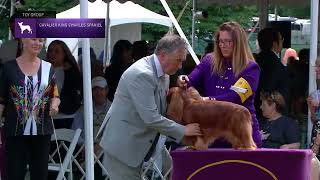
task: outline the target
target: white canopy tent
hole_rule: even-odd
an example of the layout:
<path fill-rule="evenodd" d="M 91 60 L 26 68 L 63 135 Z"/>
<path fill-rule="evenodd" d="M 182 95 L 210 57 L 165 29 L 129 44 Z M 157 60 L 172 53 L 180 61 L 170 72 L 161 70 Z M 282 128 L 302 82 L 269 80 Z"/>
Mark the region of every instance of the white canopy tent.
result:
<path fill-rule="evenodd" d="M 160 15 L 141 6 L 130 1 L 128 1 L 122 4 L 115 0 L 110 2 L 110 26 L 114 26 L 122 24 L 135 23 L 139 22 L 152 23 L 158 24 L 166 26 L 171 26 L 171 21 L 168 17 Z M 88 18 L 106 18 L 107 12 L 107 4 L 101 0 L 97 0 L 94 2 L 88 2 Z M 56 18 L 80 18 L 80 3 L 79 5 L 57 14 Z"/>
<path fill-rule="evenodd" d="M 149 10 L 141 6 L 130 1 L 128 1 L 122 4 L 115 0 L 112 0 L 109 5 L 110 13 L 109 11 L 110 27 L 110 31 L 107 38 L 105 39 L 109 40 L 108 53 L 118 39 L 125 39 L 133 42 L 141 39 L 141 23 L 152 23 L 170 27 L 172 26 L 172 22 L 168 17 L 160 15 Z M 107 15 L 107 4 L 101 0 L 97 0 L 94 2 L 88 2 L 88 18 L 99 18 L 106 19 Z M 57 14 L 55 18 L 80 18 L 80 3 L 78 5 Z M 91 38 L 90 41 L 90 45 L 95 51 L 99 55 L 104 49 L 105 38 Z M 73 51 L 73 55 L 77 57 L 78 42 L 78 38 L 62 38 L 62 40 L 67 43 L 68 47 Z M 46 45 L 48 45 L 55 39 L 48 38 Z"/>

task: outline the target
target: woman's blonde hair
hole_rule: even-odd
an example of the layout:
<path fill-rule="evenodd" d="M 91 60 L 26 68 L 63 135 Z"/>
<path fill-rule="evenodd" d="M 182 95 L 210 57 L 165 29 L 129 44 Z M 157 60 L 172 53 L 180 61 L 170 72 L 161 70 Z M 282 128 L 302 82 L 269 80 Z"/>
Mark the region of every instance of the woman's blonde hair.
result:
<path fill-rule="evenodd" d="M 218 74 L 222 76 L 225 70 L 224 63 L 224 58 L 221 52 L 221 50 L 219 46 L 219 40 L 220 32 L 222 31 L 226 31 L 230 33 L 232 38 L 233 47 L 232 58 L 232 63 L 233 73 L 235 74 L 236 78 L 240 73 L 246 66 L 249 61 L 254 61 L 254 58 L 248 44 L 247 38 L 246 34 L 244 30 L 239 24 L 239 23 L 233 21 L 227 22 L 226 22 L 221 25 L 220 26 L 217 33 L 216 34 L 215 39 L 216 41 L 214 49 L 215 49 L 214 54 L 214 56 L 212 64 L 212 68 L 213 72 Z"/>

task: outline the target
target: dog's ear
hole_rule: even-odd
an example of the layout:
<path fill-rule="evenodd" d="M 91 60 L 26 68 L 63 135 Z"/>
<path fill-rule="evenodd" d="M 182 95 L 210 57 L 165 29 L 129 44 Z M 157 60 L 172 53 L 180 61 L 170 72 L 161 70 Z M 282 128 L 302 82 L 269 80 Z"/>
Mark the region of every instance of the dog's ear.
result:
<path fill-rule="evenodd" d="M 180 91 L 179 87 L 173 87 L 171 88 L 170 88 L 168 93 L 166 97 L 166 98 L 168 105 L 171 101 L 171 98 L 172 94 L 176 93 L 176 92 Z"/>
<path fill-rule="evenodd" d="M 175 87 L 170 89 L 168 94 L 167 99 L 169 98 L 171 100 L 167 101 L 170 102 L 168 106 L 167 112 L 167 116 L 170 120 L 171 119 L 180 124 L 182 124 L 183 108 L 184 103 L 183 100 L 182 96 L 182 92 L 180 88 Z"/>
<path fill-rule="evenodd" d="M 172 94 L 173 94 L 172 88 L 170 89 L 169 90 L 166 96 L 166 100 L 169 105 L 170 103 Z"/>
<path fill-rule="evenodd" d="M 187 94 L 189 98 L 196 100 L 202 100 L 202 98 L 198 91 L 194 88 L 193 87 L 189 87 L 187 90 Z"/>

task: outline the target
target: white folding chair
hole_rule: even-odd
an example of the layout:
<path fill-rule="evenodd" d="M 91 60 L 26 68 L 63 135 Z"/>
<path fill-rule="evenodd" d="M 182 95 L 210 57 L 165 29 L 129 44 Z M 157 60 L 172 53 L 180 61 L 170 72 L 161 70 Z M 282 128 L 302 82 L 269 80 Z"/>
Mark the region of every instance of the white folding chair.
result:
<path fill-rule="evenodd" d="M 94 162 L 95 166 L 96 164 L 101 168 L 102 172 L 102 174 L 106 176 L 105 179 L 106 180 L 110 179 L 109 178 L 109 175 L 106 169 L 100 160 L 101 157 L 103 156 L 104 152 L 103 150 L 98 153 L 99 154 L 94 154 Z M 79 177 L 79 180 L 81 180 L 85 179 L 85 175 L 86 173 L 82 166 L 77 162 L 77 160 L 74 161 L 74 162 L 76 166 L 76 168 L 80 171 L 81 175 L 81 177 Z M 80 156 L 81 152 L 84 150 L 85 146 L 83 143 L 81 146 L 75 154 L 74 156 L 75 158 L 79 156 Z"/>
<path fill-rule="evenodd" d="M 59 172 L 57 177 L 56 180 L 60 180 L 65 179 L 65 175 L 64 177 L 65 172 L 69 173 L 68 179 L 71 180 L 73 179 L 72 168 L 72 163 L 74 159 L 74 155 L 73 154 L 81 133 L 81 129 L 74 130 L 68 129 L 56 129 L 54 134 L 51 137 L 51 142 L 57 143 L 55 142 L 60 141 L 55 150 L 49 156 L 48 170 L 51 171 L 57 171 Z M 62 150 L 66 153 L 62 162 L 62 163 L 54 161 L 54 157 L 60 156 L 60 150 Z M 67 142 L 71 144 L 68 146 L 64 143 Z"/>
<path fill-rule="evenodd" d="M 109 174 L 106 169 L 105 167 L 100 160 L 100 159 L 103 155 L 104 154 L 104 150 L 102 150 L 102 151 L 98 153 L 100 154 L 95 154 L 94 157 L 94 163 L 97 164 L 98 164 L 102 171 L 103 175 L 106 175 L 105 180 L 109 180 Z M 103 122 L 100 127 L 96 135 L 96 137 L 94 137 L 94 141 L 96 141 L 100 139 L 103 133 L 104 129 L 106 125 L 109 120 L 109 119 L 106 114 Z"/>
<path fill-rule="evenodd" d="M 103 150 L 98 153 L 99 154 L 94 154 L 94 164 L 99 166 L 101 168 L 102 174 L 103 175 L 105 176 L 105 180 L 109 180 L 109 174 L 104 166 L 100 160 L 104 153 L 104 151 Z M 85 178 L 85 174 L 86 174 L 85 170 L 81 164 L 76 160 L 75 159 L 73 163 L 77 166 L 75 167 L 80 171 L 81 175 L 80 174 L 79 180 L 84 180 Z M 106 119 L 105 119 L 100 128 L 99 131 L 94 139 L 94 143 L 95 142 L 101 137 L 103 130 L 103 129 L 106 124 Z M 77 151 L 74 156 L 76 158 L 82 154 L 80 153 L 84 150 L 85 146 L 83 143 L 80 148 Z"/>
<path fill-rule="evenodd" d="M 170 173 L 172 169 L 172 159 L 169 152 L 166 148 L 165 144 L 166 138 L 165 136 L 161 135 L 160 137 L 155 151 L 151 157 L 150 160 L 144 163 L 141 175 L 141 179 L 144 180 L 153 180 L 158 179 L 165 180 L 169 178 Z M 165 163 L 166 163 L 170 166 L 165 169 L 163 168 Z M 165 162 L 162 160 L 166 159 Z M 151 175 L 149 174 L 151 171 Z"/>

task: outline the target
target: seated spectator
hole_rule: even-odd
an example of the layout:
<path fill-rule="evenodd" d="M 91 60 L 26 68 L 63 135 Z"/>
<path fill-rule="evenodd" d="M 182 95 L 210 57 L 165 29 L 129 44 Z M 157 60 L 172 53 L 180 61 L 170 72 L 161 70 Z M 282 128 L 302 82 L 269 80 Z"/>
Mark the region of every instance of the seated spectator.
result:
<path fill-rule="evenodd" d="M 285 108 L 285 101 L 282 95 L 278 91 L 274 91 L 270 93 L 262 93 L 260 97 L 262 102 L 261 106 L 262 114 L 266 119 L 260 124 L 261 128 L 262 140 L 262 147 L 267 148 L 293 149 L 297 149 L 300 147 L 299 138 L 299 131 L 297 123 L 293 120 L 283 115 L 282 114 Z"/>
<path fill-rule="evenodd" d="M 309 97 L 307 99 L 308 108 L 309 108 L 311 115 L 311 120 L 314 127 L 312 128 L 314 129 L 316 124 L 320 119 L 320 112 L 319 99 L 320 101 L 319 93 L 320 93 L 319 89 L 320 71 L 320 58 L 318 58 L 315 63 L 316 65 L 315 69 L 316 75 L 317 86 L 317 90 L 311 93 Z"/>
<path fill-rule="evenodd" d="M 309 108 L 311 114 L 311 118 L 310 118 L 313 125 L 312 129 L 310 149 L 311 147 L 311 149 L 318 159 L 320 158 L 319 149 L 320 151 L 320 108 L 319 104 L 320 96 L 319 86 L 320 72 L 320 58 L 318 57 L 315 63 L 316 65 L 315 70 L 316 74 L 317 86 L 317 90 L 311 93 L 311 94 L 307 99 L 308 108 Z M 320 178 L 319 171 L 319 160 L 318 162 L 316 158 L 314 158 L 313 157 L 311 173 L 312 171 L 312 180 L 314 179 L 318 179 L 319 176 Z M 304 50 L 307 51 L 309 50 Z"/>
<path fill-rule="evenodd" d="M 103 69 L 104 71 L 103 63 L 102 59 L 98 59 L 95 53 L 93 48 L 91 46 L 90 51 L 90 55 L 91 79 L 98 76 L 103 76 L 104 74 Z M 83 70 L 82 67 L 82 48 L 79 48 L 78 51 L 78 62 L 80 69 L 82 75 Z M 103 51 L 102 52 L 103 54 Z"/>
<path fill-rule="evenodd" d="M 103 63 L 101 61 L 95 60 L 96 61 L 91 61 L 91 77 L 92 79 L 99 76 L 103 76 L 104 74 L 103 69 L 104 71 Z"/>
<path fill-rule="evenodd" d="M 305 49 L 301 49 L 298 54 L 299 60 L 300 61 L 301 61 L 305 64 L 309 64 L 309 61 L 310 49 L 304 48 Z"/>
<path fill-rule="evenodd" d="M 101 150 L 102 150 L 98 143 L 100 142 L 100 138 L 96 138 L 98 132 L 105 117 L 105 116 L 109 109 L 111 105 L 111 100 L 110 102 L 107 98 L 108 90 L 108 86 L 106 81 L 103 77 L 99 76 L 93 78 L 91 83 L 92 89 L 93 111 L 93 129 L 94 147 L 94 151 L 96 155 L 100 154 Z M 83 135 L 82 133 L 82 137 L 79 141 L 78 144 L 80 144 L 84 143 L 84 137 L 85 133 L 84 124 L 84 110 L 83 106 L 82 106 L 76 115 L 71 128 L 75 130 L 79 128 L 82 129 Z M 96 179 L 104 179 L 100 167 L 95 167 L 95 175 Z M 84 150 L 81 155 L 83 155 L 80 157 L 84 158 Z"/>
<path fill-rule="evenodd" d="M 102 123 L 105 117 L 105 116 L 111 105 L 111 100 L 110 102 L 107 98 L 108 90 L 108 85 L 106 81 L 103 77 L 99 76 L 92 79 L 92 84 L 91 82 L 92 90 L 93 110 L 93 132 L 94 138 L 95 138 Z M 78 112 L 72 125 L 72 129 L 77 129 L 79 128 L 83 130 L 84 133 L 84 112 L 83 105 Z"/>
<path fill-rule="evenodd" d="M 289 57 L 293 57 L 293 59 L 298 60 L 299 60 L 299 58 L 296 51 L 294 49 L 290 48 L 289 48 L 285 50 L 285 52 L 284 56 L 282 60 L 282 64 L 285 66 L 287 66 Z"/>
<path fill-rule="evenodd" d="M 319 157 L 320 140 L 320 121 L 317 121 L 314 125 L 312 132 L 312 137 L 311 144 L 310 146 L 313 152 L 313 154 L 314 152 L 319 159 L 320 155 Z"/>
<path fill-rule="evenodd" d="M 307 101 L 308 107 L 310 111 L 311 115 L 311 121 L 313 125 L 312 129 L 311 142 L 311 146 L 310 146 L 314 153 L 320 158 L 319 153 L 320 137 L 319 132 L 320 134 L 320 108 L 319 104 L 320 96 L 319 83 L 317 83 L 318 86 L 316 91 L 312 92 L 308 98 Z M 316 78 L 317 82 L 319 81 L 320 77 L 320 58 L 318 58 L 315 63 L 316 63 L 315 71 L 316 73 Z"/>
<path fill-rule="evenodd" d="M 289 98 L 288 106 L 290 111 L 289 110 L 290 115 L 295 117 L 295 119 L 299 119 L 300 116 L 300 119 L 302 114 L 307 114 L 307 106 L 306 102 L 308 86 L 308 78 L 309 73 L 306 68 L 305 64 L 301 61 L 296 60 L 293 56 L 292 56 L 288 58 L 287 70 L 288 74 L 288 76 Z"/>
<path fill-rule="evenodd" d="M 148 45 L 148 55 L 152 55 L 154 52 L 156 48 L 157 42 L 150 42 L 149 40 Z"/>
<path fill-rule="evenodd" d="M 78 65 L 74 57 L 66 44 L 62 41 L 58 40 L 55 40 L 50 43 L 48 47 L 47 60 L 52 64 L 55 69 L 57 82 L 61 101 L 59 108 L 59 113 L 67 114 L 70 115 L 75 113 L 79 108 L 82 102 L 82 76 Z M 61 120 L 55 120 L 56 128 L 70 128 L 73 119 L 63 119 Z"/>
<path fill-rule="evenodd" d="M 91 64 L 95 61 L 99 61 L 99 59 L 98 59 L 94 50 L 91 46 L 90 49 L 90 60 Z M 81 72 L 83 72 L 82 67 L 82 48 L 78 48 L 78 62 L 80 69 Z"/>
<path fill-rule="evenodd" d="M 111 65 L 106 68 L 104 77 L 107 80 L 109 89 L 108 98 L 111 101 L 113 101 L 114 95 L 117 87 L 120 80 L 120 78 L 124 71 L 133 63 L 132 54 L 132 44 L 127 40 L 120 40 L 118 41 L 117 41 L 113 48 L 112 56 L 110 60 L 111 64 Z"/>
<path fill-rule="evenodd" d="M 209 53 L 213 53 L 214 49 L 214 43 L 212 39 L 212 42 L 208 42 L 207 46 L 205 48 L 204 53 L 201 59 L 201 61 L 203 57 L 204 57 Z"/>
<path fill-rule="evenodd" d="M 132 56 L 134 61 L 136 61 L 142 58 L 147 56 L 148 54 L 148 43 L 144 40 L 140 40 L 142 41 L 136 41 L 133 43 Z"/>

